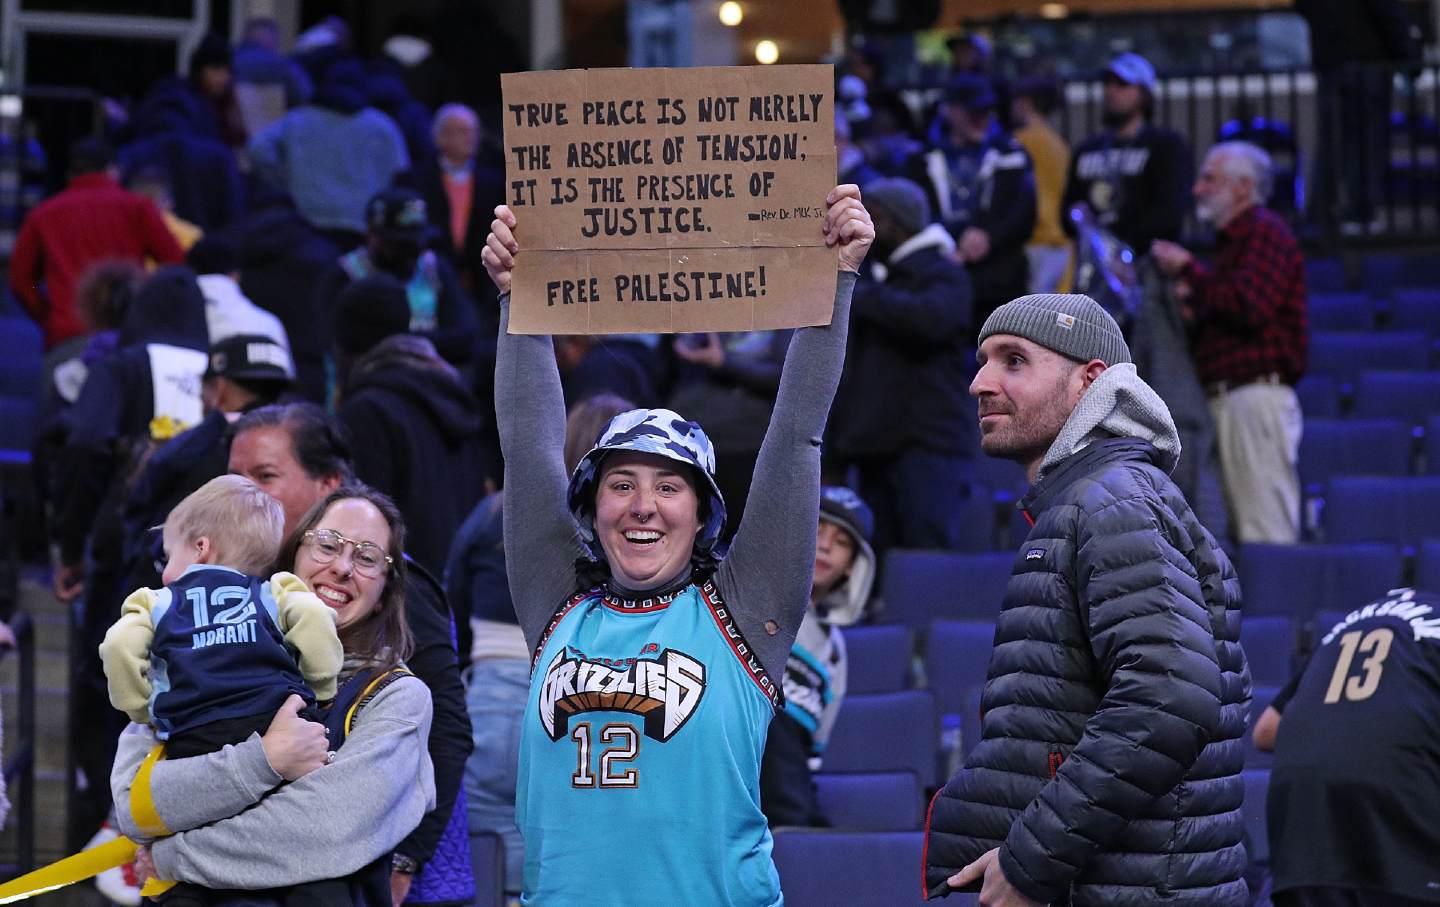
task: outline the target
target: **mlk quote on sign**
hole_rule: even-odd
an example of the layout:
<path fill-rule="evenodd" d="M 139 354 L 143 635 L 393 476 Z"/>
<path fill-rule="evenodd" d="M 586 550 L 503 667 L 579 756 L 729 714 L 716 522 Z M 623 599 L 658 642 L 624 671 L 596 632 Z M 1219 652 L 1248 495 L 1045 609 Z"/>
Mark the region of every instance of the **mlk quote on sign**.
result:
<path fill-rule="evenodd" d="M 795 66 L 576 70 L 503 74 L 506 201 L 517 218 L 516 237 L 521 249 L 514 274 L 509 326 L 512 333 L 581 334 L 755 330 L 829 324 L 836 281 L 836 252 L 824 243 L 825 198 L 835 181 L 833 70 L 828 64 Z"/>

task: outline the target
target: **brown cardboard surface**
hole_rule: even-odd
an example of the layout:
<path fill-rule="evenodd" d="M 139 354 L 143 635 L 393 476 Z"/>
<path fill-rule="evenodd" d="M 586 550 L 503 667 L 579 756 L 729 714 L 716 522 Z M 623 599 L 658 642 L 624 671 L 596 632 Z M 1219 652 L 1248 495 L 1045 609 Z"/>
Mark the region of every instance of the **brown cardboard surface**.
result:
<path fill-rule="evenodd" d="M 516 236 L 519 246 L 509 327 L 515 333 L 586 333 L 724 331 L 828 324 L 835 282 L 836 252 L 823 246 L 824 198 L 835 182 L 833 71 L 828 64 L 799 66 L 577 70 L 503 74 L 507 199 L 517 219 Z"/>

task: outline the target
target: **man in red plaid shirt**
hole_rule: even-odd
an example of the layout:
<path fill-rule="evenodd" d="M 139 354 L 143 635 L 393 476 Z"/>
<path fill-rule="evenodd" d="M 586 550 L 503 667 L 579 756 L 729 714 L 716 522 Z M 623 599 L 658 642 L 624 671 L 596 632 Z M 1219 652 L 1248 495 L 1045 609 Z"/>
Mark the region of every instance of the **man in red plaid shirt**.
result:
<path fill-rule="evenodd" d="M 1249 143 L 1227 142 L 1210 149 L 1193 190 L 1198 217 L 1218 230 L 1216 254 L 1212 265 L 1203 264 L 1184 248 L 1169 241 L 1156 241 L 1150 249 L 1163 273 L 1177 280 L 1176 289 L 1194 326 L 1194 358 L 1199 377 L 1206 390 L 1218 440 L 1222 481 L 1233 531 L 1238 542 L 1295 543 L 1299 538 L 1300 487 L 1296 466 L 1303 416 L 1293 387 L 1305 370 L 1307 358 L 1306 290 L 1302 255 L 1295 237 L 1282 218 L 1264 206 L 1271 184 L 1272 164 L 1264 151 Z"/>

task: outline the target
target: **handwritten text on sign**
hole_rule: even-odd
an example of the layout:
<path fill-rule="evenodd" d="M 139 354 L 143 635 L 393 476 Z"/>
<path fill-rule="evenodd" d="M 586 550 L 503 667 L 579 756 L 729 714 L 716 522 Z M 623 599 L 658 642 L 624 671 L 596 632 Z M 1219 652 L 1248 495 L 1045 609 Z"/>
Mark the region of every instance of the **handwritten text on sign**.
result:
<path fill-rule="evenodd" d="M 574 70 L 503 75 L 507 203 L 515 213 L 521 253 L 515 274 L 510 329 L 516 333 L 582 333 L 724 331 L 780 328 L 829 323 L 835 284 L 835 252 L 823 244 L 824 199 L 835 182 L 833 71 L 829 65 L 676 69 Z"/>

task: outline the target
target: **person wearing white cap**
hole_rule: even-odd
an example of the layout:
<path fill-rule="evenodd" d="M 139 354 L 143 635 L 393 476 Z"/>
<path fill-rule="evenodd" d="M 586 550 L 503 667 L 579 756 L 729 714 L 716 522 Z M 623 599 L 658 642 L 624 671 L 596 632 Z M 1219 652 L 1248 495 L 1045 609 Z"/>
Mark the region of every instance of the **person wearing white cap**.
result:
<path fill-rule="evenodd" d="M 1145 254 L 1154 238 L 1178 239 L 1188 205 L 1186 196 L 1193 168 L 1189 149 L 1180 134 L 1152 123 L 1157 78 L 1155 69 L 1143 56 L 1127 52 L 1113 59 L 1105 71 L 1102 117 L 1104 131 L 1085 140 L 1074 150 L 1060 214 L 1063 227 L 1073 235 L 1075 227 L 1069 213 L 1078 205 L 1088 206 L 1099 226 L 1109 230 L 1139 254 Z"/>

